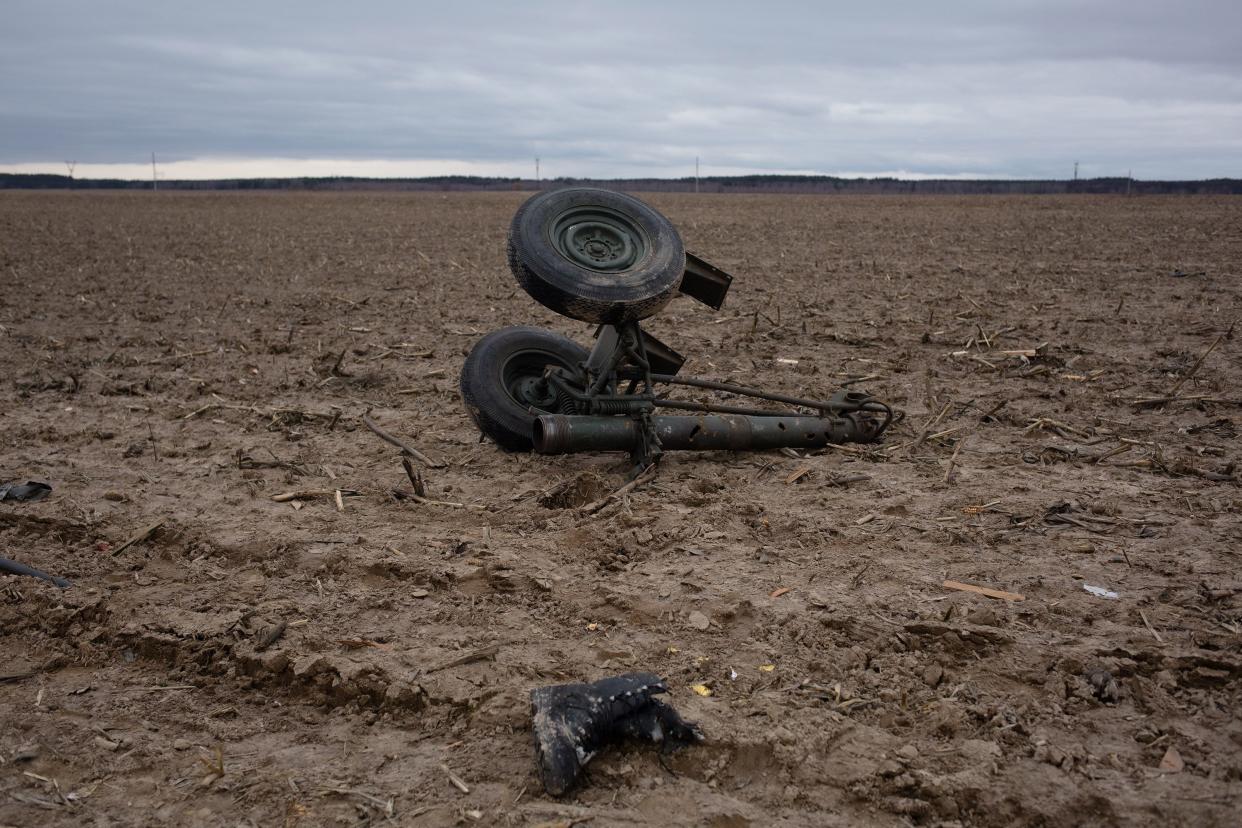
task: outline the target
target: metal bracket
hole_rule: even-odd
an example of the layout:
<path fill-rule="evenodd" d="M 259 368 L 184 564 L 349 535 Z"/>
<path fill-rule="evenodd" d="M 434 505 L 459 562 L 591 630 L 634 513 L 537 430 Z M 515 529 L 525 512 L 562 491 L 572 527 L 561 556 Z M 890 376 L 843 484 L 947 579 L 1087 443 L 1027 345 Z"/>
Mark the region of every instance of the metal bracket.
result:
<path fill-rule="evenodd" d="M 652 373 L 666 375 L 676 375 L 686 361 L 686 358 L 648 332 L 640 331 L 643 346 Z"/>
<path fill-rule="evenodd" d="M 680 286 L 680 292 L 703 303 L 716 310 L 722 307 L 733 277 L 729 274 L 691 253 L 686 251 L 686 266 Z"/>
<path fill-rule="evenodd" d="M 647 331 L 643 330 L 639 327 L 638 332 L 652 373 L 664 375 L 676 375 L 686 361 L 685 357 Z M 620 346 L 621 335 L 616 327 L 609 325 L 600 325 L 596 331 L 596 343 L 588 360 L 588 365 L 594 375 L 604 368 L 613 352 Z"/>
<path fill-rule="evenodd" d="M 650 410 L 645 410 L 638 417 L 638 436 L 630 450 L 632 467 L 628 478 L 634 479 L 658 462 L 663 452 L 662 442 L 656 429 Z"/>

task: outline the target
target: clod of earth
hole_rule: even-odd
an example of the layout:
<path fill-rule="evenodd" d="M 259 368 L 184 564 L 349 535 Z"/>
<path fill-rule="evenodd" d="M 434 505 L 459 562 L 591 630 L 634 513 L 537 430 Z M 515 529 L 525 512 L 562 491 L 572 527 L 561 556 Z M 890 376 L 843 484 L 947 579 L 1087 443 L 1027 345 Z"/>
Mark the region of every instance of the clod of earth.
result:
<path fill-rule="evenodd" d="M 1102 666 L 1096 666 L 1086 671 L 1086 678 L 1096 698 L 1103 702 L 1114 703 L 1120 699 L 1121 695 L 1119 687 L 1111 672 Z"/>

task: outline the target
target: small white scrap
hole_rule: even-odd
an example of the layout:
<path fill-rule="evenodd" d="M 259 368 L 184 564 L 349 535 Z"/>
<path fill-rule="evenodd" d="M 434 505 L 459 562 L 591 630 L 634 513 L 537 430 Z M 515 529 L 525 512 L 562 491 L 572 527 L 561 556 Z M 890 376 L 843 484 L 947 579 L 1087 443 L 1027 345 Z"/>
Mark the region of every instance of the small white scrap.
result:
<path fill-rule="evenodd" d="M 1083 589 L 1087 592 L 1098 597 L 1115 600 L 1120 598 L 1118 593 L 1099 586 L 1090 585 L 1083 583 Z"/>
<path fill-rule="evenodd" d="M 799 364 L 799 360 L 790 358 L 775 358 L 777 363 L 786 365 L 795 366 Z"/>
<path fill-rule="evenodd" d="M 730 679 L 735 681 L 738 677 L 738 674 L 734 668 L 730 667 Z"/>

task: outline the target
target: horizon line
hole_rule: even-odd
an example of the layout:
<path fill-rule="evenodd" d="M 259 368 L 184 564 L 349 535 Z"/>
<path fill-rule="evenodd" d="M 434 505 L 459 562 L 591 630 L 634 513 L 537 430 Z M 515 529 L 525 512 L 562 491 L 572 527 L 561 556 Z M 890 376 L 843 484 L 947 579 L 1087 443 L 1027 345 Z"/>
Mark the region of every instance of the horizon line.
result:
<path fill-rule="evenodd" d="M 579 176 L 533 177 L 463 173 L 446 173 L 416 176 L 371 176 L 346 174 L 221 176 L 202 178 L 167 177 L 160 175 L 154 179 L 158 184 L 206 184 L 226 182 L 254 182 L 343 181 L 409 183 L 438 183 L 448 181 L 498 182 L 535 185 L 552 182 L 596 182 L 605 183 L 650 181 L 675 183 L 716 182 L 746 179 L 825 180 L 850 181 L 886 181 L 906 183 L 1061 183 L 1115 181 L 1132 181 L 1138 183 L 1197 183 L 1242 181 L 1229 175 L 1199 178 L 1163 178 L 1143 179 L 1130 175 L 1098 175 L 1087 177 L 1068 178 L 951 174 L 890 173 L 886 172 L 871 174 L 847 173 L 756 172 L 735 174 L 666 176 L 654 175 L 612 176 Z M 81 177 L 57 172 L 13 172 L 0 168 L 0 176 L 15 178 L 59 178 L 69 182 L 117 182 L 131 184 L 151 184 L 152 177 Z"/>

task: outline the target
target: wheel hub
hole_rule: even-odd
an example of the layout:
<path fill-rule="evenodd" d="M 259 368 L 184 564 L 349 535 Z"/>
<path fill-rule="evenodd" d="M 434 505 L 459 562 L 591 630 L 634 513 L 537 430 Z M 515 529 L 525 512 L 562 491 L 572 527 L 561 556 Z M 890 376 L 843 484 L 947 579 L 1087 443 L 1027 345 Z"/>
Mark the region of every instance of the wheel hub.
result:
<path fill-rule="evenodd" d="M 643 256 L 648 246 L 643 231 L 628 217 L 619 212 L 599 207 L 581 207 L 568 210 L 555 217 L 550 228 L 550 240 L 555 250 L 563 257 L 577 266 L 599 272 L 615 272 L 632 268 Z"/>
<path fill-rule="evenodd" d="M 520 403 L 543 410 L 548 410 L 555 399 L 546 381 L 542 377 L 528 376 L 518 379 L 510 388 L 512 397 Z"/>
<path fill-rule="evenodd" d="M 505 362 L 501 370 L 501 381 L 510 398 L 523 408 L 532 408 L 545 411 L 554 410 L 556 403 L 556 393 L 544 376 L 548 367 L 564 364 L 555 355 L 541 350 L 533 349 L 515 353 Z"/>

